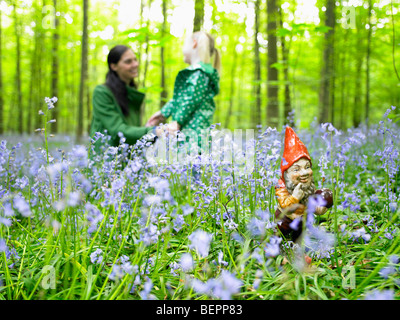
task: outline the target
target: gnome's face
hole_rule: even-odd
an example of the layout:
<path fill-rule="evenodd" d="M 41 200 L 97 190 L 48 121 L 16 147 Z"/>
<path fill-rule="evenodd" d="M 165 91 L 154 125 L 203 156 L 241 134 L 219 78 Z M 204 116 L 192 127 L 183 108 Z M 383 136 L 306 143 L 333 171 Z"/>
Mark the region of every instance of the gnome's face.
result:
<path fill-rule="evenodd" d="M 311 164 L 309 160 L 305 158 L 302 158 L 297 161 L 293 163 L 293 165 L 284 172 L 284 178 L 286 187 L 289 193 L 292 194 L 297 185 L 301 183 L 302 187 L 301 188 L 304 192 L 304 196 L 299 203 L 307 204 L 309 196 L 315 193 L 315 186 L 313 177 L 313 173 L 311 168 Z"/>
<path fill-rule="evenodd" d="M 305 186 L 309 186 L 312 181 L 313 173 L 311 168 L 311 164 L 309 160 L 305 158 L 301 158 L 292 165 L 287 171 L 287 176 L 291 183 L 295 185 L 295 186 L 300 183 L 301 183 Z"/>

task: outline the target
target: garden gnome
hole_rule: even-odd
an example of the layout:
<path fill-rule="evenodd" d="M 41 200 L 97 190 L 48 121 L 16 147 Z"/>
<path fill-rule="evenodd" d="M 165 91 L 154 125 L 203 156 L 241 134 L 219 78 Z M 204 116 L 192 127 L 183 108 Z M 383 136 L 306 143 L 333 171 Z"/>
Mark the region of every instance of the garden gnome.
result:
<path fill-rule="evenodd" d="M 281 162 L 281 177 L 276 188 L 276 193 L 278 204 L 278 208 L 274 216 L 280 220 L 278 226 L 284 237 L 294 241 L 299 237 L 302 231 L 302 218 L 297 226 L 291 225 L 294 219 L 301 218 L 306 211 L 309 197 L 320 192 L 327 202 L 326 206 L 317 206 L 315 210 L 315 214 L 320 215 L 324 214 L 332 204 L 332 193 L 327 189 L 319 190 L 315 190 L 313 175 L 311 158 L 306 147 L 291 127 L 286 127 L 284 149 L 283 156 Z"/>

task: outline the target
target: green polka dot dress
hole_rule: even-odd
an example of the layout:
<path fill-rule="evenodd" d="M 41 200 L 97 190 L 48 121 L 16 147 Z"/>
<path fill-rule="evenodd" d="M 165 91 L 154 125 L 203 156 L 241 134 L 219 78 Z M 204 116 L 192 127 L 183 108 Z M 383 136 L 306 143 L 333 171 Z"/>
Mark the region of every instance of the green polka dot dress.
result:
<path fill-rule="evenodd" d="M 200 63 L 192 65 L 185 69 L 179 72 L 175 81 L 173 97 L 169 102 L 167 102 L 161 110 L 162 115 L 167 118 L 172 117 L 172 121 L 177 121 L 181 128 L 182 132 L 189 136 L 192 133 L 201 134 L 202 130 L 208 129 L 212 123 L 213 117 L 215 110 L 215 105 L 213 97 L 219 93 L 219 75 L 216 69 L 209 64 L 200 62 Z"/>

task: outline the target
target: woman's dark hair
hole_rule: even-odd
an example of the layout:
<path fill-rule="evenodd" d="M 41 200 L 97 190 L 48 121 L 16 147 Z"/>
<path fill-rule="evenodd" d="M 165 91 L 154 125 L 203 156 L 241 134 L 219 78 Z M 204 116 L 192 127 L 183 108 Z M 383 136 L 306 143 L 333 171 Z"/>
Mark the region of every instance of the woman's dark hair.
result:
<path fill-rule="evenodd" d="M 126 83 L 121 80 L 116 72 L 111 69 L 111 64 L 117 64 L 121 58 L 121 57 L 126 51 L 131 49 L 129 47 L 122 45 L 117 45 L 111 49 L 109 53 L 107 58 L 108 66 L 109 70 L 106 76 L 106 84 L 110 89 L 114 95 L 124 115 L 129 115 L 129 101 L 127 95 Z M 136 84 L 133 79 L 128 85 L 132 87 L 137 88 Z"/>

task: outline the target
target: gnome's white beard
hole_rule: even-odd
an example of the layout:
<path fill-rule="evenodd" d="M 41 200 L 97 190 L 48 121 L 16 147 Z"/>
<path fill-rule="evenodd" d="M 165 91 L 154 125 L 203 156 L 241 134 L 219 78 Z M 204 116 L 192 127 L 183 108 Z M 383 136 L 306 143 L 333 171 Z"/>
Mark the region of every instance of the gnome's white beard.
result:
<path fill-rule="evenodd" d="M 304 195 L 302 199 L 300 200 L 300 204 L 307 206 L 308 202 L 308 198 L 312 195 L 315 194 L 315 189 L 314 176 L 313 178 L 312 176 L 311 181 L 308 185 L 303 185 L 302 190 L 304 191 Z M 284 177 L 286 188 L 291 195 L 297 185 L 298 184 L 294 184 L 289 177 L 289 176 L 286 170 L 284 173 Z"/>

